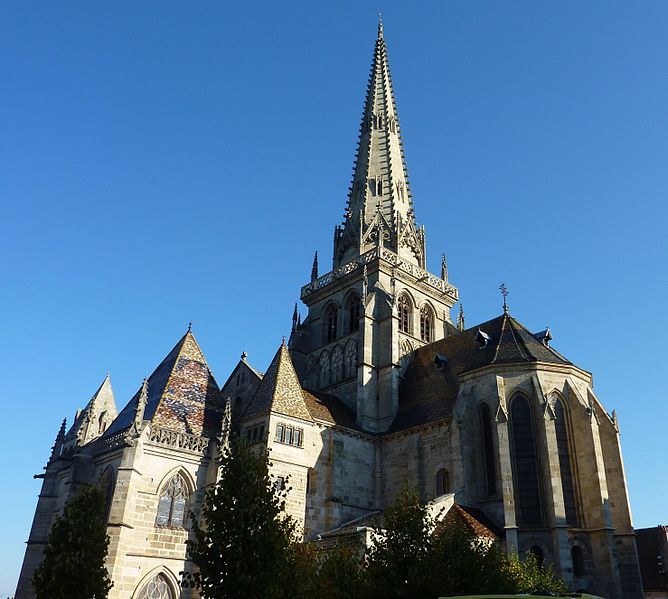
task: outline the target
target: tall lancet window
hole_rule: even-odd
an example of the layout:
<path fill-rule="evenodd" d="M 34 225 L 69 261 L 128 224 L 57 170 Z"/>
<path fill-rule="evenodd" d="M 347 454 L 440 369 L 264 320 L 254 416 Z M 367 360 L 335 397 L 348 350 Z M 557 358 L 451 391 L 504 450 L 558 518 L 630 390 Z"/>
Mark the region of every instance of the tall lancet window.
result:
<path fill-rule="evenodd" d="M 337 339 L 337 329 L 338 311 L 336 305 L 332 304 L 326 309 L 324 316 L 324 339 L 327 344 Z"/>
<path fill-rule="evenodd" d="M 489 406 L 485 403 L 480 404 L 480 415 L 482 435 L 485 472 L 486 493 L 487 497 L 496 494 L 496 477 L 495 456 L 492 431 L 492 421 Z"/>
<path fill-rule="evenodd" d="M 420 311 L 420 338 L 424 341 L 428 343 L 433 340 L 433 315 L 431 309 L 427 306 L 423 306 Z"/>
<path fill-rule="evenodd" d="M 534 430 L 532 409 L 528 400 L 524 396 L 518 395 L 512 400 L 510 409 L 513 462 L 513 477 L 515 481 L 516 501 L 518 521 L 521 526 L 540 526 L 542 522 L 542 516 L 539 472 Z"/>
<path fill-rule="evenodd" d="M 410 333 L 410 301 L 406 295 L 402 295 L 398 301 L 398 308 L 399 330 L 405 333 Z"/>
<path fill-rule="evenodd" d="M 376 195 L 381 196 L 383 193 L 383 181 L 381 176 L 376 177 Z"/>
<path fill-rule="evenodd" d="M 577 517 L 576 500 L 571 461 L 570 443 L 569 440 L 567 416 L 561 401 L 558 398 L 555 403 L 555 426 L 561 479 L 565 510 L 566 523 L 572 526 L 577 526 Z"/>
<path fill-rule="evenodd" d="M 360 306 L 360 297 L 354 292 L 349 298 L 347 304 L 347 332 L 353 332 L 359 330 Z"/>

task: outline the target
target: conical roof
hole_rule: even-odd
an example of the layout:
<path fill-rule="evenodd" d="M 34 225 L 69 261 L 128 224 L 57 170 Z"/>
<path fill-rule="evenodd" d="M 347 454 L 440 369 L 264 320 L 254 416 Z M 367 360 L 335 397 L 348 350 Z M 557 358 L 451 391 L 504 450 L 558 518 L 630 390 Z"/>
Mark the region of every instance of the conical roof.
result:
<path fill-rule="evenodd" d="M 295 370 L 286 344 L 283 342 L 279 348 L 248 406 L 243 416 L 245 418 L 270 411 L 285 415 L 312 421 L 311 415 L 307 407 L 302 388 Z"/>
<path fill-rule="evenodd" d="M 149 377 L 147 382 L 146 403 L 144 410 L 144 420 L 148 420 L 166 429 L 197 435 L 209 435 L 217 432 L 223 415 L 224 403 L 217 384 L 199 347 L 192 332 L 188 331 Z M 141 390 L 141 388 L 125 407 L 106 432 L 107 436 L 129 428 L 133 423 Z"/>
<path fill-rule="evenodd" d="M 374 246 L 383 245 L 415 264 L 424 267 L 424 246 L 421 233 L 416 228 L 396 104 L 389 66 L 386 43 L 381 22 L 379 27 L 365 101 L 352 183 L 349 193 L 344 224 L 337 229 L 334 260 L 335 266 L 345 263 Z"/>

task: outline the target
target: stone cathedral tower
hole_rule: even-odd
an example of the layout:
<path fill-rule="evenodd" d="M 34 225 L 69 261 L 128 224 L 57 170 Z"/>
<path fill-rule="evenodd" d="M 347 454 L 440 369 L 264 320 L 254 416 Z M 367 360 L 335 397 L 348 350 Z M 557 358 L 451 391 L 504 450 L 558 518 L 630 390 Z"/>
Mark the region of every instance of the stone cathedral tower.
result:
<path fill-rule="evenodd" d="M 107 567 L 114 582 L 109 599 L 195 599 L 179 586 L 179 572 L 193 567 L 185 557 L 189 510 L 199 511 L 205 488 L 216 481 L 219 445 L 231 429 L 271 453 L 271 474 L 278 484 L 288 477 L 291 488 L 285 510 L 300 523 L 304 538 L 326 544 L 346 539 L 370 540 L 370 524 L 406 484 L 418 490 L 422 498 L 447 511 L 442 526 L 455 519 L 514 554 L 531 552 L 554 567 L 572 589 L 583 589 L 615 599 L 641 598 L 639 568 L 616 415 L 608 413 L 594 391 L 592 375 L 553 349 L 550 329 L 533 333 L 512 316 L 505 302 L 501 314 L 467 329 L 461 312 L 455 327 L 449 314 L 459 295 L 449 281 L 444 257 L 439 277 L 426 271 L 425 231 L 416 226 L 382 24 L 376 40 L 353 175 L 343 223 L 335 228 L 332 269 L 320 277 L 316 255 L 310 281 L 300 291 L 308 312 L 303 321 L 295 307 L 289 344 L 281 343 L 265 373 L 251 366 L 245 351 L 222 387 L 218 385 L 190 329 L 118 412 L 108 376 L 68 431 L 64 422 L 46 466 L 16 595 L 17 599 L 33 599 L 32 576 L 40 561 L 52 522 L 81 483 L 101 484 L 107 495 L 110 548 Z"/>
<path fill-rule="evenodd" d="M 366 95 L 353 174 L 343 224 L 335 228 L 332 271 L 318 277 L 317 254 L 310 282 L 301 289 L 301 299 L 308 307 L 308 314 L 302 323 L 294 321 L 290 349 L 304 387 L 333 394 L 355 411 L 358 424 L 366 431 L 385 432 L 396 416 L 402 357 L 423 345 L 447 336 L 453 329 L 450 311 L 458 297 L 456 288 L 448 282 L 444 256 L 440 277 L 427 272 L 425 230 L 417 227 L 401 138 L 401 132 L 388 61 L 387 49 L 380 22 Z"/>

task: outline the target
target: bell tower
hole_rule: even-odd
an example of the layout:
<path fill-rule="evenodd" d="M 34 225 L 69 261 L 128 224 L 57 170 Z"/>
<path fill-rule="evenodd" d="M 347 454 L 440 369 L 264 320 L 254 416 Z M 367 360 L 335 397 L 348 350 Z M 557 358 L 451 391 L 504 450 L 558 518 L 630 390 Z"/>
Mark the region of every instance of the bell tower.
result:
<path fill-rule="evenodd" d="M 355 412 L 358 424 L 368 432 L 383 432 L 389 429 L 398 410 L 398 390 L 403 357 L 418 347 L 456 332 L 449 312 L 458 298 L 458 291 L 448 280 L 444 255 L 440 277 L 426 271 L 425 230 L 416 225 L 401 137 L 401 133 L 382 22 L 379 23 L 360 130 L 352 182 L 349 191 L 343 223 L 335 228 L 332 270 L 319 277 L 316 254 L 310 282 L 301 288 L 301 299 L 309 309 L 303 323 L 297 315 L 293 320 L 290 350 L 303 387 L 337 396 Z"/>

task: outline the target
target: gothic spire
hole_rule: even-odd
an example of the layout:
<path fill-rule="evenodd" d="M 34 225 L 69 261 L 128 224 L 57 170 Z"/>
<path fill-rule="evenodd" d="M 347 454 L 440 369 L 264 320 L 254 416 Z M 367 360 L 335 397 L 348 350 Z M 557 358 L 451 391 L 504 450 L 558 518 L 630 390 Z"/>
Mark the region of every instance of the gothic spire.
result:
<path fill-rule="evenodd" d="M 445 253 L 442 253 L 441 275 L 441 279 L 447 282 L 448 280 L 448 271 L 447 266 L 446 257 Z"/>
<path fill-rule="evenodd" d="M 400 255 L 403 259 L 425 268 L 425 253 L 424 232 L 416 228 L 406 166 L 403 151 L 397 110 L 391 77 L 382 22 L 380 20 L 366 95 L 352 182 L 349 193 L 344 223 L 336 229 L 335 240 L 334 265 L 338 266 L 344 264 L 372 248 L 382 245 Z"/>
<path fill-rule="evenodd" d="M 459 310 L 459 312 L 457 320 L 457 327 L 460 331 L 464 331 L 465 329 L 465 319 L 463 307 L 463 305 L 460 301 Z"/>
<path fill-rule="evenodd" d="M 314 259 L 313 261 L 311 275 L 311 282 L 315 281 L 318 277 L 318 253 L 319 252 L 315 251 Z"/>

